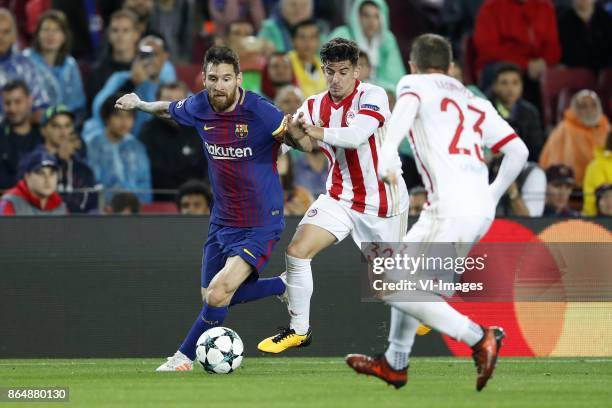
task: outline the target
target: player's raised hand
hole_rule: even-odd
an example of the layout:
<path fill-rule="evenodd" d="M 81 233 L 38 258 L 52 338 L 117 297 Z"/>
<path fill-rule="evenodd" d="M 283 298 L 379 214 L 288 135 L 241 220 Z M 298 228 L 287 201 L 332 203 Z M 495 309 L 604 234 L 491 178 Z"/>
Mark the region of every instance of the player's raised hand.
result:
<path fill-rule="evenodd" d="M 125 110 L 132 110 L 137 109 L 138 105 L 141 101 L 138 95 L 134 93 L 130 93 L 124 95 L 117 100 L 115 104 L 115 108 Z"/>
<path fill-rule="evenodd" d="M 304 131 L 303 121 L 305 121 L 305 117 L 303 112 L 300 112 L 296 118 L 292 116 L 288 122 L 288 130 L 294 140 L 298 140 L 306 136 L 306 134 Z"/>

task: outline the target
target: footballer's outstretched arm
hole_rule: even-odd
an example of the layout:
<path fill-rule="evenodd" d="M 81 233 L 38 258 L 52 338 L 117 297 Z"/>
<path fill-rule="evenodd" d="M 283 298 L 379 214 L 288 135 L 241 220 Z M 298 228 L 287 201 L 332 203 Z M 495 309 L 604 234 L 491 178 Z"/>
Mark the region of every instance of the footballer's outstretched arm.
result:
<path fill-rule="evenodd" d="M 334 146 L 347 149 L 355 149 L 362 144 L 366 142 L 371 135 L 376 131 L 380 124 L 379 120 L 370 116 L 363 114 L 357 114 L 349 126 L 345 127 L 331 128 L 325 128 L 311 125 L 302 118 L 302 126 L 307 135 L 314 139 L 323 141 L 328 144 Z"/>
<path fill-rule="evenodd" d="M 143 101 L 134 93 L 123 95 L 123 96 L 116 101 L 115 108 L 126 110 L 138 110 L 149 113 L 161 118 L 171 120 L 172 118 L 169 112 L 170 101 L 163 101 L 147 102 Z"/>

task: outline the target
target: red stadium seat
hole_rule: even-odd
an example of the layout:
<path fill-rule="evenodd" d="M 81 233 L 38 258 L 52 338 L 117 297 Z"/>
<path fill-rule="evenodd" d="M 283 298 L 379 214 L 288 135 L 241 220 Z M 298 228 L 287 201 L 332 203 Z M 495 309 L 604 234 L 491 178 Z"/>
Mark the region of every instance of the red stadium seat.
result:
<path fill-rule="evenodd" d="M 473 42 L 473 37 L 470 33 L 462 37 L 461 44 L 461 62 L 463 69 L 463 74 L 464 80 L 466 85 L 475 84 L 477 83 L 477 72 L 475 71 L 476 51 Z"/>
<path fill-rule="evenodd" d="M 187 65 L 175 65 L 176 75 L 177 73 L 177 79 L 186 84 L 190 89 L 194 93 L 200 90 L 194 87 L 194 82 L 193 78 L 194 78 L 201 73 L 201 64 L 189 64 Z"/>
<path fill-rule="evenodd" d="M 545 127 L 553 126 L 556 118 L 559 96 L 562 90 L 567 88 L 571 91 L 577 91 L 583 89 L 590 89 L 595 90 L 596 83 L 594 74 L 589 70 L 585 68 L 569 68 L 561 66 L 555 66 L 547 69 L 542 77 L 540 85 L 541 87 L 542 105 L 543 119 Z"/>
<path fill-rule="evenodd" d="M 140 208 L 140 214 L 179 214 L 175 203 L 171 202 L 153 202 L 149 204 L 142 204 Z"/>
<path fill-rule="evenodd" d="M 601 71 L 599 76 L 598 85 L 599 93 L 602 100 L 602 105 L 604 110 L 609 118 L 612 118 L 612 68 L 608 68 Z"/>

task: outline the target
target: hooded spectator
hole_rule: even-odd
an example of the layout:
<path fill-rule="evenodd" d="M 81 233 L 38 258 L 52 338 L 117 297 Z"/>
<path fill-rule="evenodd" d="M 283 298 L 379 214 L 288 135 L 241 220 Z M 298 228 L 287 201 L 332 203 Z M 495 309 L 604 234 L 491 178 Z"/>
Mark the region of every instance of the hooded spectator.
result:
<path fill-rule="evenodd" d="M 581 90 L 572 99 L 570 108 L 565 111 L 563 120 L 554 128 L 544 146 L 539 163 L 545 169 L 555 164 L 564 164 L 571 167 L 575 175 L 577 185 L 582 187 L 586 166 L 594 157 L 594 151 L 596 147 L 604 147 L 606 137 L 610 129 L 610 125 L 602 110 L 599 98 L 592 90 Z"/>
<path fill-rule="evenodd" d="M 371 70 L 369 81 L 391 91 L 395 91 L 396 84 L 406 72 L 396 38 L 390 30 L 388 22 L 389 14 L 388 6 L 384 0 L 358 0 L 353 2 L 348 25 L 338 27 L 330 33 L 329 39 L 339 37 L 355 41 L 361 50 L 367 54 Z"/>
<path fill-rule="evenodd" d="M 271 99 L 275 99 L 278 91 L 282 88 L 288 85 L 295 85 L 296 83 L 289 58 L 286 53 L 274 52 L 269 58 L 262 75 L 262 92 Z"/>
<path fill-rule="evenodd" d="M 85 115 L 86 105 L 86 99 L 80 72 L 76 60 L 70 55 L 72 40 L 72 35 L 66 17 L 63 12 L 56 10 L 49 10 L 39 17 L 31 47 L 24 51 L 24 55 L 31 59 L 38 68 L 45 79 L 44 86 L 49 97 L 51 106 L 66 105 L 73 114 L 78 118 L 78 122 L 82 122 Z"/>

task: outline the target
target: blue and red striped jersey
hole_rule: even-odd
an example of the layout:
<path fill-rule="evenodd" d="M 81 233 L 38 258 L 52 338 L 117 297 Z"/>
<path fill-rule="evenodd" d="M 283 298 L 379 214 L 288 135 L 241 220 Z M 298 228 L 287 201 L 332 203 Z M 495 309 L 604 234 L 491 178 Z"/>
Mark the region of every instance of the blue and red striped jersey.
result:
<path fill-rule="evenodd" d="M 284 223 L 283 211 L 284 197 L 276 167 L 276 162 L 281 144 L 272 137 L 285 129 L 284 114 L 266 99 L 254 93 L 239 88 L 239 103 L 232 112 L 215 112 L 209 103 L 206 89 L 183 100 L 171 103 L 169 109 L 170 116 L 179 124 L 196 128 L 202 140 L 205 153 L 208 159 L 208 172 L 214 199 L 211 222 L 221 225 L 240 227 L 267 226 L 279 225 Z"/>

